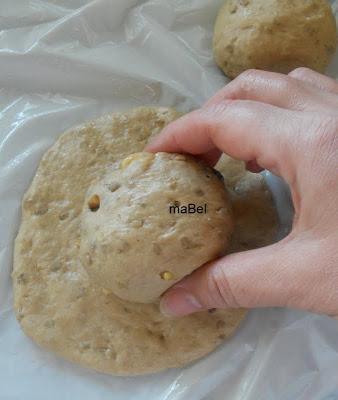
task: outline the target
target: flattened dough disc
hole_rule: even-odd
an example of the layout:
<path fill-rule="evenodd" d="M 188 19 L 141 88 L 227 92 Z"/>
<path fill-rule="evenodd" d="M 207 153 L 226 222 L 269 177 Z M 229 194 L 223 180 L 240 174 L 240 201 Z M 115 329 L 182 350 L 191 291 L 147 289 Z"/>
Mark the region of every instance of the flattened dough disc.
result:
<path fill-rule="evenodd" d="M 113 163 L 134 152 L 142 151 L 150 137 L 157 134 L 168 123 L 179 116 L 174 110 L 163 108 L 140 108 L 128 112 L 107 115 L 70 130 L 63 134 L 42 159 L 33 181 L 24 198 L 22 210 L 22 221 L 15 245 L 13 278 L 16 315 L 25 333 L 40 345 L 70 360 L 99 371 L 117 375 L 134 375 L 155 372 L 168 368 L 182 366 L 207 354 L 233 333 L 245 315 L 245 310 L 218 310 L 214 313 L 204 312 L 177 319 L 169 319 L 162 316 L 157 304 L 139 304 L 126 302 L 91 283 L 79 260 L 80 215 L 86 191 L 90 184 L 101 178 Z M 254 212 L 246 195 L 248 191 L 245 186 L 241 191 L 241 199 L 245 199 L 250 210 L 242 210 L 241 223 L 236 230 L 247 230 L 245 248 L 251 248 L 260 244 L 255 240 L 250 243 L 258 224 L 260 230 L 264 230 L 263 224 L 276 227 L 276 214 L 271 210 L 272 219 L 245 223 L 245 215 Z M 268 209 L 273 210 L 270 195 L 266 194 L 261 199 L 259 210 Z M 256 193 L 267 193 L 264 184 L 261 180 L 255 189 Z M 236 184 L 249 178 L 243 172 Z M 232 243 L 232 249 L 236 251 L 236 243 Z M 238 248 L 243 248 L 243 244 L 238 244 Z"/>

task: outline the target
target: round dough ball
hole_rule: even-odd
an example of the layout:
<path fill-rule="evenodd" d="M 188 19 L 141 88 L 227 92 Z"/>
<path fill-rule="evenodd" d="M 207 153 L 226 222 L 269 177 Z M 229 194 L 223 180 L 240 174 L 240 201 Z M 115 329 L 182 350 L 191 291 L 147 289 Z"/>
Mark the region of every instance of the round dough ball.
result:
<path fill-rule="evenodd" d="M 216 62 L 228 77 L 234 78 L 247 69 L 259 69 L 287 73 L 298 67 L 307 67 L 324 73 L 336 49 L 337 41 L 336 22 L 329 3 L 325 0 L 227 0 L 220 10 L 216 20 L 213 41 L 213 49 Z"/>
<path fill-rule="evenodd" d="M 233 225 L 230 204 L 223 180 L 216 171 L 189 156 L 163 153 L 152 154 L 143 152 L 133 154 L 124 159 L 115 170 L 111 171 L 99 182 L 89 188 L 82 213 L 81 240 L 80 252 L 82 262 L 90 277 L 98 284 L 125 300 L 143 303 L 153 302 L 169 287 L 206 262 L 224 254 Z M 189 204 L 195 205 L 199 213 L 183 213 Z"/>

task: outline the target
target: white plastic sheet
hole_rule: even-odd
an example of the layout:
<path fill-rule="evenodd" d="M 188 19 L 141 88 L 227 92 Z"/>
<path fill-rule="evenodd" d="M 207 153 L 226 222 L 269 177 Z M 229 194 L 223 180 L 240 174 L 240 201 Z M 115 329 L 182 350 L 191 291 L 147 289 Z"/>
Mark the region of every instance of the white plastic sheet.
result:
<path fill-rule="evenodd" d="M 41 349 L 22 333 L 13 313 L 11 279 L 13 240 L 18 229 L 21 197 L 29 184 L 42 154 L 65 129 L 106 112 L 147 104 L 173 106 L 185 111 L 199 105 L 227 82 L 212 60 L 211 43 L 213 23 L 222 0 L 156 0 L 150 1 L 117 0 L 0 0 L 0 261 L 0 400 L 108 399 L 169 400 L 227 399 L 236 400 L 279 399 L 329 400 L 338 399 L 338 322 L 329 318 L 296 311 L 273 309 L 252 311 L 236 335 L 212 354 L 186 368 L 145 377 L 121 378 L 96 373 L 65 361 Z M 279 211 L 284 223 L 288 218 L 285 191 L 278 180 L 267 176 L 278 202 Z M 338 77 L 338 56 L 328 71 L 332 75 Z"/>

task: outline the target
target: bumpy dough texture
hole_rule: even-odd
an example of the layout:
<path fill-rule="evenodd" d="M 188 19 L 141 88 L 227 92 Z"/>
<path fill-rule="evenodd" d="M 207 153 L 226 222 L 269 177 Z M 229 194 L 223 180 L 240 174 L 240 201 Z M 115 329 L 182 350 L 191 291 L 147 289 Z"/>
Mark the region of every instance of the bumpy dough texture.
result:
<path fill-rule="evenodd" d="M 144 303 L 154 302 L 165 290 L 203 264 L 224 254 L 232 228 L 232 219 L 230 201 L 221 175 L 217 175 L 214 170 L 190 157 L 178 154 L 159 153 L 155 154 L 142 152 L 131 155 L 120 163 L 99 182 L 90 187 L 85 199 L 82 215 L 81 242 L 81 258 L 88 273 L 97 284 L 110 290 L 119 297 L 126 300 Z M 200 207 L 203 213 L 187 214 L 179 214 L 180 208 L 170 211 L 170 206 L 186 207 L 190 204 Z M 91 209 L 89 201 L 97 196 L 100 202 L 99 209 Z"/>
<path fill-rule="evenodd" d="M 227 0 L 219 12 L 215 24 L 213 43 L 213 49 L 216 62 L 228 77 L 233 78 L 248 69 L 252 68 L 287 73 L 296 68 L 304 66 L 311 68 L 320 72 L 324 72 L 336 50 L 337 42 L 336 22 L 329 3 L 325 0 Z"/>
<path fill-rule="evenodd" d="M 42 159 L 33 181 L 23 200 L 22 221 L 15 245 L 13 279 L 16 315 L 25 333 L 40 345 L 67 359 L 102 372 L 118 375 L 134 375 L 155 372 L 168 368 L 182 366 L 209 353 L 234 332 L 245 315 L 245 310 L 218 310 L 213 313 L 203 312 L 177 319 L 169 319 L 162 316 L 157 304 L 138 304 L 121 300 L 112 293 L 92 283 L 79 260 L 80 234 L 80 216 L 88 187 L 102 178 L 116 161 L 132 153 L 142 150 L 150 137 L 157 134 L 165 125 L 179 116 L 175 111 L 163 108 L 140 108 L 129 112 L 107 115 L 70 130 L 63 134 Z M 246 173 L 242 164 L 223 156 L 218 166 L 231 192 L 236 223 L 235 230 L 230 246 L 232 252 L 262 246 L 270 243 L 274 240 L 277 228 L 277 217 L 270 194 L 260 176 Z"/>
<path fill-rule="evenodd" d="M 203 312 L 182 318 L 170 319 L 163 317 L 157 304 L 140 304 L 124 301 L 91 281 L 80 261 L 80 233 L 81 213 L 87 190 L 90 185 L 102 179 L 115 162 L 134 152 L 142 151 L 150 137 L 157 134 L 168 123 L 179 116 L 175 111 L 163 108 L 140 108 L 128 112 L 107 115 L 70 130 L 63 134 L 43 157 L 32 183 L 23 200 L 22 221 L 15 245 L 13 279 L 16 315 L 25 333 L 40 345 L 68 359 L 96 370 L 117 375 L 133 375 L 155 372 L 169 368 L 182 366 L 209 353 L 234 332 L 245 315 L 245 310 L 218 310 L 213 313 Z M 244 227 L 256 246 L 255 233 L 248 224 Z M 273 209 L 270 197 L 265 197 L 263 208 Z M 275 213 L 273 220 L 261 220 L 262 225 L 275 224 Z M 263 184 L 255 190 L 266 190 Z"/>

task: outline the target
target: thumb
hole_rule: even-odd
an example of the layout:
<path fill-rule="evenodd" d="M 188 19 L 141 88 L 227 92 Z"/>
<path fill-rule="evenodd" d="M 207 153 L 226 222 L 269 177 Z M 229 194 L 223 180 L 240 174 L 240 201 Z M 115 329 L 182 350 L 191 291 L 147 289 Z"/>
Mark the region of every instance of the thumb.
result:
<path fill-rule="evenodd" d="M 182 316 L 198 311 L 214 308 L 234 308 L 241 307 L 248 308 L 270 306 L 288 306 L 309 309 L 313 307 L 308 302 L 309 294 L 316 305 L 314 291 L 311 293 L 316 278 L 315 273 L 307 261 L 309 253 L 306 246 L 302 246 L 302 241 L 286 238 L 273 245 L 263 248 L 230 255 L 209 263 L 198 269 L 168 290 L 161 299 L 161 312 L 167 316 Z"/>

